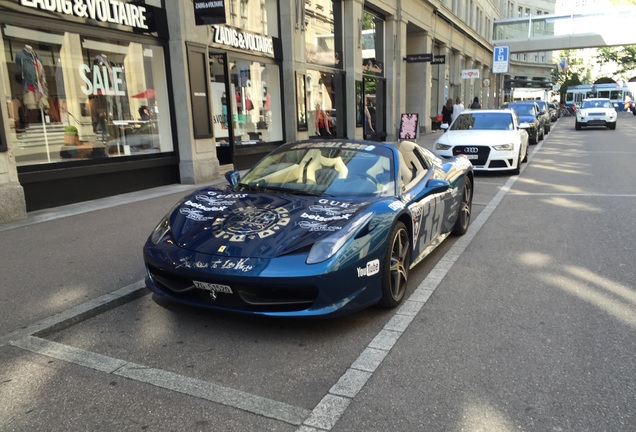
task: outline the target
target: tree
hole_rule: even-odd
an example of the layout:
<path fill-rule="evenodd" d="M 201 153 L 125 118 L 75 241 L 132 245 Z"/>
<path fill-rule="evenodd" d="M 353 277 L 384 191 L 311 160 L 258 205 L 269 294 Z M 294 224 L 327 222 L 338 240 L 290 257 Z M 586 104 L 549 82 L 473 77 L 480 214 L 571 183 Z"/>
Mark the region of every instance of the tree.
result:
<path fill-rule="evenodd" d="M 613 75 L 622 76 L 629 72 L 633 71 L 636 66 L 636 45 L 630 45 L 632 46 L 621 47 L 623 46 L 615 47 L 604 47 L 598 49 L 596 59 L 598 64 L 615 64 L 616 68 Z"/>

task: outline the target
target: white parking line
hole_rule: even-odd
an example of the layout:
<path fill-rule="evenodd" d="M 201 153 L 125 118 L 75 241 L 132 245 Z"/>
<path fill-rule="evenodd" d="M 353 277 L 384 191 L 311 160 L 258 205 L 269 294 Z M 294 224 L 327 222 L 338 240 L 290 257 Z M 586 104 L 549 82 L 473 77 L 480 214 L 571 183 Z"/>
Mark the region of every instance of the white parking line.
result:
<path fill-rule="evenodd" d="M 28 336 L 22 339 L 11 342 L 12 346 L 106 373 L 124 377 L 140 382 L 203 399 L 295 425 L 299 425 L 309 414 L 309 410 L 269 399 L 252 394 L 170 372 L 118 359 L 32 336 Z"/>
<path fill-rule="evenodd" d="M 15 340 L 23 338 L 27 336 L 36 335 L 46 332 L 50 333 L 70 326 L 87 318 L 91 317 L 149 293 L 145 286 L 144 281 L 142 280 L 112 292 L 101 296 L 34 323 L 28 326 L 4 335 L 0 336 L 0 347 Z"/>

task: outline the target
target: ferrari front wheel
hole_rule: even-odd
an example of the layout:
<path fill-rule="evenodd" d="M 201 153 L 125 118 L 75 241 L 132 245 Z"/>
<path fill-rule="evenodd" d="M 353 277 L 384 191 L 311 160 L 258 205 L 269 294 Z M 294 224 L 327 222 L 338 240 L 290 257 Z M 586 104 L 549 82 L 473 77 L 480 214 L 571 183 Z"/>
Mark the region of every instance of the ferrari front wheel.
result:
<path fill-rule="evenodd" d="M 393 308 L 400 304 L 404 297 L 407 285 L 410 262 L 410 246 L 409 235 L 403 222 L 397 222 L 393 229 L 389 238 L 389 242 L 385 258 L 382 267 L 382 296 L 379 302 L 380 307 Z"/>

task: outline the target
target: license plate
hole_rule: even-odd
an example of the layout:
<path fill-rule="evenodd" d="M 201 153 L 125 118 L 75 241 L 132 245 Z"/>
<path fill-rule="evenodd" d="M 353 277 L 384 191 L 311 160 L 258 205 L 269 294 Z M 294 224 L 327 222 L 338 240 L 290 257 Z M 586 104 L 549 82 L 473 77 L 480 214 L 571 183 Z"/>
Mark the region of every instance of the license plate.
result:
<path fill-rule="evenodd" d="M 233 292 L 230 286 L 218 284 L 204 282 L 198 281 L 193 281 L 194 286 L 197 288 L 209 291 L 220 293 L 233 294 Z"/>
<path fill-rule="evenodd" d="M 470 155 L 466 155 L 468 159 L 478 159 L 478 155 L 474 155 L 472 154 Z"/>

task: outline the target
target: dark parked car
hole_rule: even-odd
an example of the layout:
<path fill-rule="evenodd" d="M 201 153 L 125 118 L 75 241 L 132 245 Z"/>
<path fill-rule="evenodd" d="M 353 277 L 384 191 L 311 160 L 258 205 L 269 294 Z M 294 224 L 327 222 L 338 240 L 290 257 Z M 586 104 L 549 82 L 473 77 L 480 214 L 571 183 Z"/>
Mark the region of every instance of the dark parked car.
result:
<path fill-rule="evenodd" d="M 559 116 L 559 110 L 556 104 L 554 103 L 548 103 L 549 110 L 552 122 L 556 122 Z"/>
<path fill-rule="evenodd" d="M 551 117 L 549 111 L 548 103 L 542 100 L 536 100 L 533 102 L 536 102 L 539 107 L 540 110 L 539 115 L 543 117 L 544 119 L 544 134 L 548 134 L 550 132 L 551 128 Z"/>
<path fill-rule="evenodd" d="M 539 115 L 539 107 L 535 101 L 525 101 L 521 102 L 511 102 L 507 104 L 507 107 L 513 109 L 517 114 L 522 124 L 522 128 L 526 130 L 529 136 L 529 143 L 536 144 L 544 138 L 544 126 L 545 118 Z"/>

